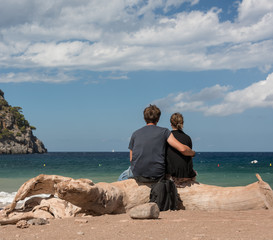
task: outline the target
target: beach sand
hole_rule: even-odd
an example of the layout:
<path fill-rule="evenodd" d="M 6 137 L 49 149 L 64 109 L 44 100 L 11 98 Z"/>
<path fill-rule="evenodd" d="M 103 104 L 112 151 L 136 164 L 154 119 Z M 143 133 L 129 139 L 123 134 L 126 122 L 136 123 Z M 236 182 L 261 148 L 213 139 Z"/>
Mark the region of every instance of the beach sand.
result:
<path fill-rule="evenodd" d="M 135 220 L 130 218 L 128 214 L 93 216 L 49 220 L 49 224 L 40 226 L 32 225 L 28 228 L 20 229 L 13 225 L 0 226 L 0 240 L 19 239 L 25 239 L 30 240 L 34 239 L 61 240 L 91 239 L 102 240 L 107 239 L 129 240 L 152 239 L 161 240 L 184 239 L 198 240 L 225 239 L 239 239 L 268 240 L 273 239 L 273 210 L 228 211 L 219 211 L 215 212 L 201 211 L 179 210 L 181 211 L 171 211 L 161 212 L 159 219 L 153 220 Z"/>

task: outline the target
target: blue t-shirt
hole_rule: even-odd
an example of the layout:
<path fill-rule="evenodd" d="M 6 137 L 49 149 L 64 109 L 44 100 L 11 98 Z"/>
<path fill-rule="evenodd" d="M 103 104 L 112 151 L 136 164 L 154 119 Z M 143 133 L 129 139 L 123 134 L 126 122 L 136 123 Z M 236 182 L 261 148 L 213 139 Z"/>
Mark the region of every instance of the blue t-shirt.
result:
<path fill-rule="evenodd" d="M 147 125 L 135 131 L 132 135 L 129 145 L 129 149 L 133 152 L 131 164 L 131 169 L 134 176 L 138 176 L 154 178 L 159 178 L 165 174 L 165 156 L 167 140 L 171 133 L 169 129 L 160 127 L 153 125 Z"/>

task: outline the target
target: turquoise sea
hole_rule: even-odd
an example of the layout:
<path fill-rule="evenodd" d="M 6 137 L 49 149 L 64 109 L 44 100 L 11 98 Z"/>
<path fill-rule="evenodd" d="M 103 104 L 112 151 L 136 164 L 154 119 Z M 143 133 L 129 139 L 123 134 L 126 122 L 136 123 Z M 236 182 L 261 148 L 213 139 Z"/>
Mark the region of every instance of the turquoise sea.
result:
<path fill-rule="evenodd" d="M 65 176 L 75 178 L 87 178 L 97 182 L 112 182 L 117 180 L 121 172 L 129 167 L 129 152 L 51 152 L 46 154 L 20 155 L 0 155 L 0 204 L 6 204 L 11 201 L 19 187 L 27 180 L 41 174 L 52 174 Z M 273 189 L 273 158 L 273 153 L 269 152 L 199 152 L 194 159 L 194 168 L 198 173 L 197 181 L 207 184 L 211 184 L 221 186 L 240 186 L 249 184 L 257 181 L 255 174 L 259 173 L 264 181 L 270 184 Z"/>

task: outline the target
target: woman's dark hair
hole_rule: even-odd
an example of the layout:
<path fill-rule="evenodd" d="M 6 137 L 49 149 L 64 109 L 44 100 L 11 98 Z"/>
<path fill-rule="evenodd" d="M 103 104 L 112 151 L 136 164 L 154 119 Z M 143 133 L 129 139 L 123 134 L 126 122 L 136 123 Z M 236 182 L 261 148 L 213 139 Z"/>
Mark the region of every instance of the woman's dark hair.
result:
<path fill-rule="evenodd" d="M 144 114 L 144 118 L 147 124 L 150 123 L 154 123 L 154 124 L 158 122 L 160 118 L 161 114 L 161 112 L 159 108 L 155 105 L 150 105 L 150 106 L 145 108 L 143 114 Z"/>
<path fill-rule="evenodd" d="M 170 119 L 171 125 L 175 128 L 179 130 L 182 130 L 184 122 L 183 115 L 179 113 L 176 113 L 172 114 L 172 115 Z"/>

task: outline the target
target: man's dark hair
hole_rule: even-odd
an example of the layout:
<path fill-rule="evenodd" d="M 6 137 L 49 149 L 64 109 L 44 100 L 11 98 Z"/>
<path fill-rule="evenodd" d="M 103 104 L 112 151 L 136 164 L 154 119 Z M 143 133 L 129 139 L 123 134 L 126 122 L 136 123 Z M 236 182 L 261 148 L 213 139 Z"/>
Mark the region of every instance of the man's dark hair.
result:
<path fill-rule="evenodd" d="M 156 105 L 151 105 L 150 103 L 150 106 L 145 108 L 143 114 L 144 114 L 144 118 L 147 124 L 149 123 L 153 123 L 156 124 L 159 120 L 161 115 L 161 111 L 160 110 Z"/>

